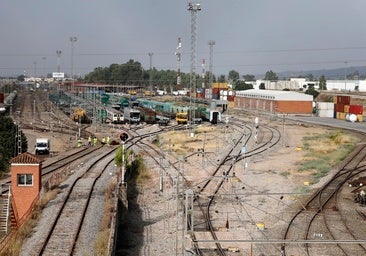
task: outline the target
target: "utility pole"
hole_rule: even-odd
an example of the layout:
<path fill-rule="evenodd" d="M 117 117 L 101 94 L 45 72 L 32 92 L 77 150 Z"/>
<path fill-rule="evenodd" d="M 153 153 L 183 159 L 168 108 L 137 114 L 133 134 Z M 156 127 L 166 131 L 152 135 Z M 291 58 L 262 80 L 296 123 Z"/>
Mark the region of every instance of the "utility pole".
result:
<path fill-rule="evenodd" d="M 213 46 L 215 45 L 215 41 L 211 40 L 207 43 L 209 44 L 210 52 L 209 69 L 209 83 L 208 81 L 209 88 L 212 88 L 213 78 Z"/>
<path fill-rule="evenodd" d="M 191 56 L 190 69 L 191 67 L 190 74 L 190 109 L 189 118 L 191 122 L 190 127 L 190 136 L 192 137 L 194 136 L 193 125 L 193 121 L 195 117 L 195 101 L 193 101 L 193 108 L 192 105 L 192 94 L 196 94 L 196 73 L 195 69 L 196 61 L 196 27 L 197 11 L 201 11 L 201 7 L 199 3 L 189 3 L 188 6 L 188 11 L 190 11 L 191 15 Z"/>
<path fill-rule="evenodd" d="M 151 94 L 153 90 L 152 87 L 152 59 L 153 53 L 152 52 L 148 53 L 148 54 L 150 58 L 150 64 L 149 79 L 149 88 Z"/>
<path fill-rule="evenodd" d="M 37 77 L 37 62 L 35 61 L 33 62 L 34 66 L 34 77 Z"/>
<path fill-rule="evenodd" d="M 205 93 L 205 86 L 206 82 L 205 75 L 205 59 L 202 59 L 202 93 L 204 99 L 205 97 L 204 98 Z"/>
<path fill-rule="evenodd" d="M 42 57 L 43 63 L 43 72 L 42 72 L 44 77 L 47 77 L 47 74 L 45 74 L 45 66 L 47 57 L 46 59 L 46 57 Z"/>
<path fill-rule="evenodd" d="M 72 86 L 72 90 L 74 90 L 74 44 L 77 40 L 77 37 L 70 37 L 71 47 L 71 72 Z"/>

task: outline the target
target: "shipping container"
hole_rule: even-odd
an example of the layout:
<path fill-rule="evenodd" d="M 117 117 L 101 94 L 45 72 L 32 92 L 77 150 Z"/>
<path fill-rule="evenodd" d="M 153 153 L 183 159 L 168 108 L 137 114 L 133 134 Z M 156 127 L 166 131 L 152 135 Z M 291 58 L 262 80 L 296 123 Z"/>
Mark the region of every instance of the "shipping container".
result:
<path fill-rule="evenodd" d="M 361 114 L 359 115 L 357 115 L 357 122 L 363 122 L 363 115 Z"/>
<path fill-rule="evenodd" d="M 313 106 L 315 107 L 316 106 L 318 110 L 332 110 L 333 112 L 334 108 L 334 104 L 330 102 L 316 102 Z"/>
<path fill-rule="evenodd" d="M 220 96 L 227 96 L 228 94 L 228 90 L 220 90 Z"/>
<path fill-rule="evenodd" d="M 229 109 L 230 108 L 234 108 L 235 106 L 235 102 L 233 101 L 229 101 L 228 104 Z"/>
<path fill-rule="evenodd" d="M 348 105 L 350 104 L 350 96 L 338 95 L 334 97 L 335 102 L 333 103 L 337 104 L 341 104 Z"/>
<path fill-rule="evenodd" d="M 336 116 L 337 119 L 346 120 L 346 113 L 342 112 L 335 112 L 337 113 L 336 115 L 337 117 Z"/>
<path fill-rule="evenodd" d="M 344 105 L 344 111 L 345 113 L 349 113 L 349 111 L 350 105 Z"/>
<path fill-rule="evenodd" d="M 349 113 L 358 115 L 362 115 L 363 113 L 363 105 L 350 105 L 349 108 Z"/>
<path fill-rule="evenodd" d="M 319 109 L 317 114 L 318 114 L 319 117 L 321 117 L 334 118 L 334 111 L 332 110 L 323 109 Z"/>
<path fill-rule="evenodd" d="M 197 98 L 203 98 L 204 96 L 205 95 L 201 92 L 197 92 Z"/>
<path fill-rule="evenodd" d="M 219 95 L 220 93 L 220 89 L 218 88 L 213 88 L 212 90 L 212 94 L 216 94 Z"/>
<path fill-rule="evenodd" d="M 212 88 L 215 89 L 213 88 L 223 89 L 227 89 L 228 88 L 228 84 L 226 83 L 212 83 Z"/>
<path fill-rule="evenodd" d="M 346 112 L 344 110 L 344 106 L 346 105 L 339 103 L 334 105 L 334 110 L 337 112 Z"/>
<path fill-rule="evenodd" d="M 228 94 L 227 99 L 229 102 L 234 102 L 235 100 L 235 96 L 233 95 L 229 95 Z"/>

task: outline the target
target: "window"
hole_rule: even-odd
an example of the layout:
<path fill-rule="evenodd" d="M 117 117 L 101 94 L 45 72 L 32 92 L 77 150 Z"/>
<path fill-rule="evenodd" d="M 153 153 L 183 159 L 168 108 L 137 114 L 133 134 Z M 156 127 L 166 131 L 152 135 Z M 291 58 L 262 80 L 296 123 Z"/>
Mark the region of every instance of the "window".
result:
<path fill-rule="evenodd" d="M 32 186 L 33 184 L 33 174 L 18 174 L 17 177 L 18 182 L 18 186 Z"/>

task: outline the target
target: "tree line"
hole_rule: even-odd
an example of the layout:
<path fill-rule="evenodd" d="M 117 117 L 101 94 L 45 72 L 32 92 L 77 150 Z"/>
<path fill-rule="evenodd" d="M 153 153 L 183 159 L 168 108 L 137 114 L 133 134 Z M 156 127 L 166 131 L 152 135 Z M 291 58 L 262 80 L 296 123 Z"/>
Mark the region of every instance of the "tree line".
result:
<path fill-rule="evenodd" d="M 6 116 L 0 116 L 0 178 L 9 171 L 10 164 L 9 162 L 11 158 L 17 156 L 18 152 L 18 134 L 19 128 L 10 117 Z M 19 134 L 20 134 L 21 143 L 20 144 L 21 148 L 20 149 L 21 153 L 27 152 L 28 148 L 28 144 L 27 139 L 23 132 L 20 130 Z"/>
<path fill-rule="evenodd" d="M 130 85 L 137 85 L 149 89 L 151 85 L 154 89 L 163 89 L 170 91 L 169 87 L 174 90 L 179 89 L 177 85 L 177 71 L 173 70 L 158 70 L 154 68 L 146 70 L 142 66 L 140 62 L 131 59 L 124 64 L 112 64 L 108 67 L 98 67 L 84 77 L 83 81 L 89 83 L 119 84 Z M 234 70 L 230 70 L 227 77 L 223 74 L 217 77 L 212 74 L 212 82 L 228 82 L 233 85 L 233 90 L 243 90 L 252 89 L 253 87 L 250 82 L 257 80 L 254 75 L 246 74 L 240 77 L 240 73 Z M 209 82 L 210 72 L 206 71 L 204 79 L 200 74 L 196 74 L 196 88 L 200 88 L 204 81 L 206 85 Z M 190 87 L 190 74 L 182 72 L 180 75 L 181 79 L 181 87 Z M 274 71 L 270 70 L 265 73 L 264 80 L 275 81 L 280 80 Z M 322 89 L 326 88 L 325 76 L 320 76 L 319 81 Z M 309 81 L 313 81 L 316 79 L 309 73 L 305 78 Z M 259 88 L 265 90 L 264 85 L 260 85 Z"/>

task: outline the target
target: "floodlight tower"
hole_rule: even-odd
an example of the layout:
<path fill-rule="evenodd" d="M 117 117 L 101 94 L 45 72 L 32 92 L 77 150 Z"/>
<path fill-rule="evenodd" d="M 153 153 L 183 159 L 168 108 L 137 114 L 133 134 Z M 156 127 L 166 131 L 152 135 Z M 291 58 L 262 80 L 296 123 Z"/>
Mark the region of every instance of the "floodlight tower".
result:
<path fill-rule="evenodd" d="M 178 41 L 177 52 L 176 50 L 175 54 L 177 57 L 177 86 L 180 87 L 181 83 L 181 47 L 182 47 L 181 43 L 181 39 L 179 36 Z"/>
<path fill-rule="evenodd" d="M 57 71 L 59 74 L 60 70 L 60 59 L 62 51 L 61 50 L 57 50 L 56 52 L 57 56 Z"/>
<path fill-rule="evenodd" d="M 213 46 L 215 45 L 215 41 L 211 40 L 207 43 L 209 44 L 210 52 L 209 69 L 209 87 L 212 88 L 213 78 Z"/>
<path fill-rule="evenodd" d="M 196 26 L 197 12 L 202 10 L 201 9 L 201 5 L 198 3 L 188 3 L 188 11 L 190 11 L 191 15 L 191 51 L 190 72 L 190 121 L 192 122 L 195 117 L 194 116 L 195 111 L 194 110 L 194 105 L 192 110 L 192 94 L 195 93 L 196 89 L 196 76 L 195 72 L 196 56 Z M 193 138 L 194 133 L 192 129 L 191 129 L 190 133 Z M 193 117 L 192 115 L 193 112 Z M 192 124 L 191 127 L 192 128 Z"/>

